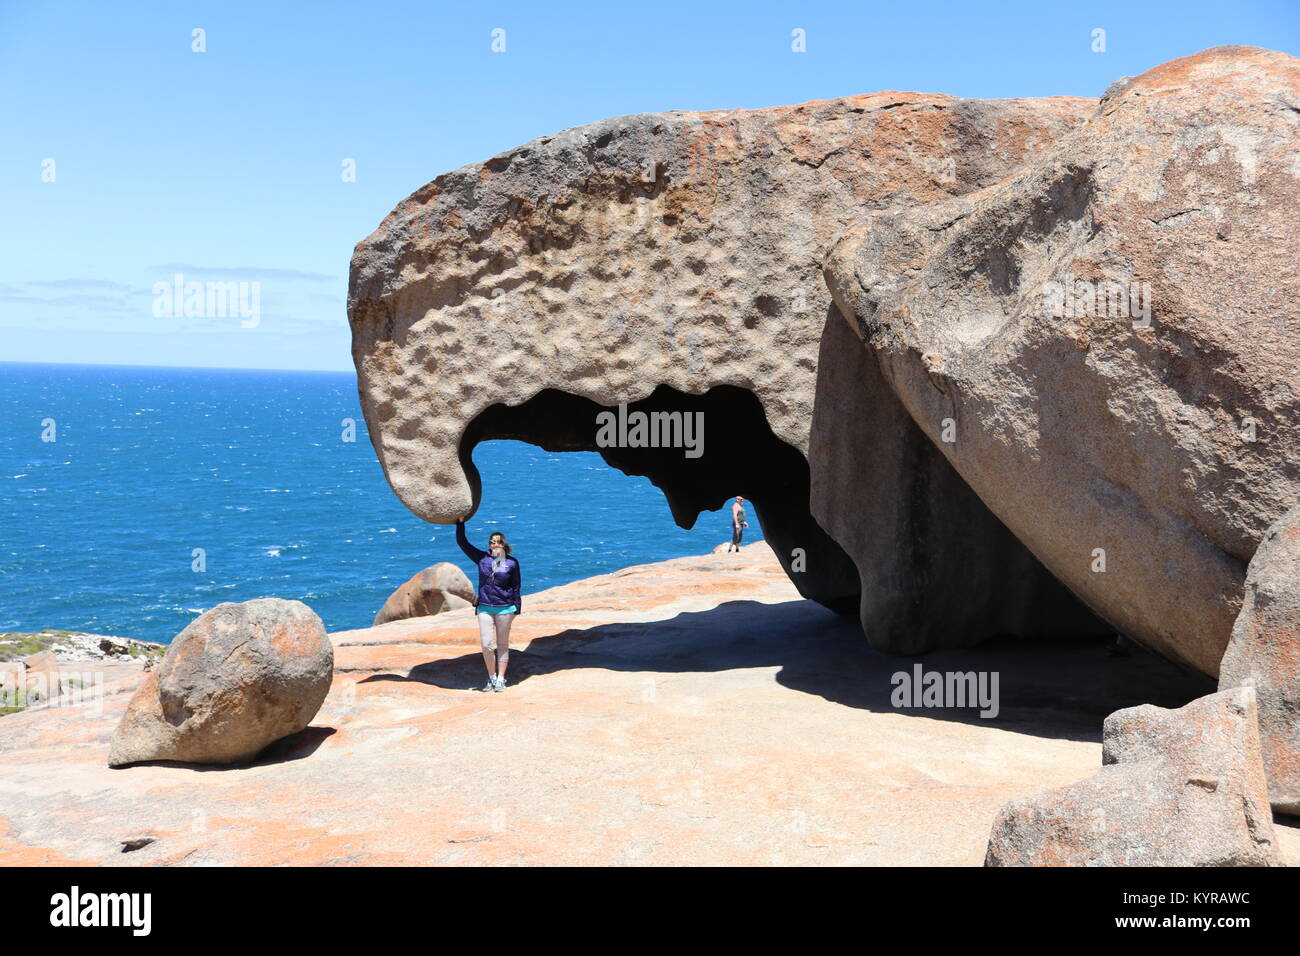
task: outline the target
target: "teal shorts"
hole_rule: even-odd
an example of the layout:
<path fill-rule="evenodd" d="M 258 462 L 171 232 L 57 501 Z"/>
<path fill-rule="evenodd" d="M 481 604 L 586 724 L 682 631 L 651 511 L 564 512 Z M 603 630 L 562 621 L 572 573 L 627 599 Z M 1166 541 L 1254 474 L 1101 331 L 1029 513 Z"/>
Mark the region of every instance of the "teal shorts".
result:
<path fill-rule="evenodd" d="M 506 606 L 491 606 L 479 604 L 477 607 L 477 611 L 493 614 L 508 614 L 517 612 L 517 607 L 513 604 Z"/>

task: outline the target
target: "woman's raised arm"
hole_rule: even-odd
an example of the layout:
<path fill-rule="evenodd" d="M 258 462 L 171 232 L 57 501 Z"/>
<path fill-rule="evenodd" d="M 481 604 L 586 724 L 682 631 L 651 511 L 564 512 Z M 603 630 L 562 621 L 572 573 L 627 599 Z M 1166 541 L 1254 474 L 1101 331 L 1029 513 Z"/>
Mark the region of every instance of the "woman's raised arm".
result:
<path fill-rule="evenodd" d="M 475 548 L 468 540 L 464 528 L 464 523 L 463 519 L 458 519 L 456 523 L 456 530 L 457 542 L 466 556 L 476 563 L 486 556 L 486 552 Z"/>

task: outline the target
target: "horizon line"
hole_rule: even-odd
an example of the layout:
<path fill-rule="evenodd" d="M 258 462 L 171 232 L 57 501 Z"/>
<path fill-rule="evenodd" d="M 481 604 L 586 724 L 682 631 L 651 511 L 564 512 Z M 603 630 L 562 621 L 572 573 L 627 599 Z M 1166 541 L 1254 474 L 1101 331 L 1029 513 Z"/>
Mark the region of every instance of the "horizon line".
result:
<path fill-rule="evenodd" d="M 0 365 L 37 365 L 65 367 L 121 368 L 144 369 L 208 370 L 217 371 L 271 371 L 297 373 L 346 373 L 355 375 L 355 368 L 334 369 L 253 367 L 239 366 L 202 366 L 131 363 L 58 362 L 35 360 L 0 360 Z"/>

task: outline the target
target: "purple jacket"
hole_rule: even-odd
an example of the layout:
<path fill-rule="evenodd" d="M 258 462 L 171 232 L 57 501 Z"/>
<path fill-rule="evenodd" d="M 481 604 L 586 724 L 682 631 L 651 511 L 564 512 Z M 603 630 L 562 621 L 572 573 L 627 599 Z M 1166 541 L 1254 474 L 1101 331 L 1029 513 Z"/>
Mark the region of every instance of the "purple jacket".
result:
<path fill-rule="evenodd" d="M 457 541 L 463 552 L 477 564 L 479 579 L 476 605 L 504 607 L 513 604 L 522 614 L 520 565 L 517 559 L 509 555 L 504 556 L 501 568 L 494 570 L 493 565 L 494 559 L 490 553 L 473 547 L 467 539 L 463 523 L 458 522 L 456 526 Z"/>

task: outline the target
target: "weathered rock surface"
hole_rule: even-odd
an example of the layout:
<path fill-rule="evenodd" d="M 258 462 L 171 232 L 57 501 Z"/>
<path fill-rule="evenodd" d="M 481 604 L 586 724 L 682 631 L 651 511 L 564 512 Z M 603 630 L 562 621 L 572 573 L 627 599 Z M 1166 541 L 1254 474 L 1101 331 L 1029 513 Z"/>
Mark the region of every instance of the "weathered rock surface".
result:
<path fill-rule="evenodd" d="M 1270 527 L 1248 567 L 1243 604 L 1218 674 L 1221 690 L 1251 684 L 1257 693 L 1263 756 L 1271 803 L 1277 811 L 1300 815 L 1300 507 L 1296 507 Z"/>
<path fill-rule="evenodd" d="M 962 198 L 918 208 L 874 212 L 845 232 L 827 260 L 826 278 L 841 312 L 872 348 L 885 377 L 917 423 L 985 502 L 1052 572 L 1125 635 L 1215 676 L 1240 605 L 1246 567 L 1266 529 L 1300 499 L 1300 270 L 1300 59 L 1257 48 L 1223 47 L 1162 65 L 1109 91 L 1098 112 L 1050 153 L 1004 181 Z M 1124 296 L 1090 296 L 1084 282 L 1122 284 Z M 1134 327 L 1143 303 L 1151 307 L 1150 328 Z M 1051 282 L 1075 292 L 1067 303 Z"/>
<path fill-rule="evenodd" d="M 373 624 L 377 626 L 395 620 L 432 615 L 469 606 L 473 603 L 475 590 L 464 571 L 458 566 L 449 562 L 440 562 L 419 572 L 392 593 L 375 617 Z"/>
<path fill-rule="evenodd" d="M 107 764 L 114 767 L 144 761 L 174 761 L 224 764 L 250 760 L 275 741 L 308 727 L 330 689 L 333 666 L 333 647 L 318 616 L 302 602 L 266 598 L 240 603 L 220 603 L 187 626 L 172 642 L 161 664 L 145 674 L 113 736 Z"/>
<path fill-rule="evenodd" d="M 973 650 L 939 651 L 925 657 L 926 668 L 953 671 L 992 669 L 1001 672 L 1001 712 L 991 721 L 958 711 L 893 709 L 891 673 L 912 666 L 865 646 L 855 623 L 800 597 L 765 543 L 756 542 L 733 554 L 691 556 L 626 569 L 535 593 L 512 631 L 511 686 L 504 694 L 482 695 L 483 664 L 471 608 L 333 634 L 336 670 L 332 690 L 310 728 L 274 745 L 253 763 L 207 774 L 163 762 L 115 772 L 104 765 L 110 737 L 140 676 L 108 686 L 101 711 L 63 706 L 0 718 L 0 866 L 65 864 L 160 865 L 317 865 L 538 864 L 578 865 L 980 865 L 997 809 L 1016 797 L 1073 782 L 1093 773 L 1100 761 L 1099 727 L 1108 712 L 1147 700 L 1173 707 L 1212 691 L 1214 682 L 1145 653 L 1112 659 L 1101 642 L 998 642 Z M 1276 826 L 1289 862 L 1300 862 L 1300 827 Z M 155 841 L 126 855 L 121 843 L 144 835 Z"/>
<path fill-rule="evenodd" d="M 1046 150 L 1093 111 L 1096 101 L 1078 98 L 975 101 L 912 93 L 888 92 L 770 109 L 626 116 L 559 133 L 437 178 L 401 203 L 354 252 L 348 307 L 361 400 L 377 455 L 395 492 L 418 516 L 446 524 L 476 507 L 481 482 L 469 454 L 480 440 L 515 437 L 552 450 L 597 450 L 613 467 L 652 478 L 683 527 L 738 493 L 753 501 L 765 535 L 801 593 L 839 611 L 858 614 L 869 639 L 878 647 L 905 650 L 970 643 L 1002 630 L 1072 631 L 1095 624 L 968 489 L 910 420 L 835 316 L 821 274 L 822 257 L 840 230 L 866 209 L 911 206 L 948 199 L 990 185 Z M 634 411 L 700 413 L 706 425 L 701 450 L 597 446 L 595 414 L 624 402 Z M 840 338 L 850 349 L 826 352 Z"/>
<path fill-rule="evenodd" d="M 1000 811 L 993 825 L 985 862 L 990 866 L 1273 866 L 1281 863 L 1269 805 L 1259 743 L 1256 700 L 1253 688 L 1239 688 L 1202 697 L 1174 711 L 1147 704 L 1119 711 L 1107 717 L 1103 732 L 1103 768 L 1095 776 L 1061 789 L 1012 801 Z"/>

